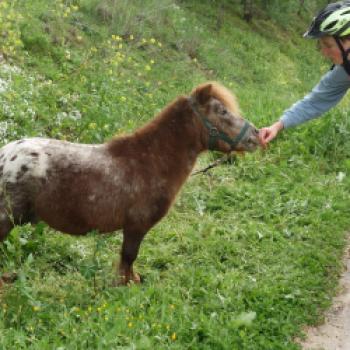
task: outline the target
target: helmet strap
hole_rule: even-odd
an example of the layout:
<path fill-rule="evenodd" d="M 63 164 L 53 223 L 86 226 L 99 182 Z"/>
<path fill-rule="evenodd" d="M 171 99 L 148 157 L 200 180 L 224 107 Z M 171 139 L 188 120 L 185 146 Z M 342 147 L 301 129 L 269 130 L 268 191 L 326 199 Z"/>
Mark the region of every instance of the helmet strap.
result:
<path fill-rule="evenodd" d="M 334 37 L 334 38 L 338 46 L 341 51 L 343 60 L 343 64 L 342 65 L 349 76 L 350 74 L 350 62 L 348 57 L 350 53 L 350 49 L 349 49 L 345 51 L 344 47 L 343 46 L 339 37 L 335 36 Z"/>

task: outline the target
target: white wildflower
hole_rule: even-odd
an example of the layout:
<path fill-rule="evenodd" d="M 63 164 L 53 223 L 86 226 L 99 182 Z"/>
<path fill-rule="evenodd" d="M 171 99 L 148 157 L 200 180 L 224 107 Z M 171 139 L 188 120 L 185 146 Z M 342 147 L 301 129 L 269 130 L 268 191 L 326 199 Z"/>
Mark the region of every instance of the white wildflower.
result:
<path fill-rule="evenodd" d="M 4 65 L 0 65 L 0 70 L 5 73 L 12 73 L 19 74 L 21 73 L 21 69 L 20 68 L 16 66 L 12 66 L 7 64 L 2 64 Z"/>
<path fill-rule="evenodd" d="M 9 82 L 5 80 L 0 78 L 0 93 L 3 93 L 7 91 L 9 86 Z"/>
<path fill-rule="evenodd" d="M 80 111 L 78 110 L 74 110 L 70 112 L 69 115 L 70 118 L 76 121 L 81 119 L 82 116 Z"/>
<path fill-rule="evenodd" d="M 58 122 L 59 123 L 60 123 L 69 116 L 68 115 L 66 112 L 59 112 L 58 114 L 57 112 L 56 118 Z"/>
<path fill-rule="evenodd" d="M 27 112 L 30 117 L 33 118 L 36 114 L 36 113 L 32 108 L 28 108 Z"/>
<path fill-rule="evenodd" d="M 13 106 L 7 104 L 3 104 L 2 106 L 3 112 L 7 117 L 13 117 L 14 115 Z"/>
<path fill-rule="evenodd" d="M 346 173 L 342 172 L 338 172 L 337 177 L 336 175 L 336 179 L 338 182 L 342 182 L 346 176 Z"/>
<path fill-rule="evenodd" d="M 82 259 L 90 255 L 89 247 L 78 241 L 78 242 L 71 244 L 70 248 L 74 251 L 78 253 Z"/>

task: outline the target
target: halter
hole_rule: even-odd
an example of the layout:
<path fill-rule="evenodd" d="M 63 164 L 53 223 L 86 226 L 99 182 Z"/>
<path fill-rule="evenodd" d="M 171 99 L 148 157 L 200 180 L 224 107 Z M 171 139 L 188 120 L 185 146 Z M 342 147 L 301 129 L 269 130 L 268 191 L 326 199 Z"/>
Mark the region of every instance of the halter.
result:
<path fill-rule="evenodd" d="M 238 135 L 232 138 L 224 132 L 218 130 L 208 119 L 208 118 L 200 113 L 198 107 L 198 103 L 194 97 L 190 96 L 188 100 L 192 110 L 201 120 L 209 132 L 209 137 L 208 146 L 209 150 L 215 150 L 215 146 L 219 140 L 221 140 L 227 143 L 231 146 L 232 151 L 244 137 L 250 125 L 246 120 L 244 125 L 240 131 Z"/>

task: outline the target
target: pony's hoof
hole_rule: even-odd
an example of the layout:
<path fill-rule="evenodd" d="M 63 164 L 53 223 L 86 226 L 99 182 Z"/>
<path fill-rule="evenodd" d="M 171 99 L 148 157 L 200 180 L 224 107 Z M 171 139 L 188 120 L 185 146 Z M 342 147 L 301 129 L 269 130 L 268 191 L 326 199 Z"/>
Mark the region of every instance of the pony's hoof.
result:
<path fill-rule="evenodd" d="M 11 273 L 3 273 L 0 277 L 0 286 L 4 284 L 9 284 L 14 282 L 17 278 L 17 273 L 13 272 Z"/>
<path fill-rule="evenodd" d="M 128 279 L 124 276 L 121 276 L 120 278 L 113 281 L 112 284 L 113 287 L 128 286 L 132 285 L 133 284 L 138 284 L 142 283 L 142 279 L 140 275 L 136 273 L 134 273 L 132 279 Z"/>
<path fill-rule="evenodd" d="M 132 280 L 133 283 L 138 284 L 142 283 L 142 279 L 140 275 L 136 273 L 135 272 Z"/>

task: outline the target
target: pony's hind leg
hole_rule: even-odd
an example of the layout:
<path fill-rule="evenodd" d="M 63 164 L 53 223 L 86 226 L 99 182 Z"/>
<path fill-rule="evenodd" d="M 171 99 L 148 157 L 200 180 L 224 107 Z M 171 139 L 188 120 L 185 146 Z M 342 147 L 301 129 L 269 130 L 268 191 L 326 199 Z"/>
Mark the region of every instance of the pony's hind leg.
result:
<path fill-rule="evenodd" d="M 14 226 L 12 221 L 11 220 L 8 216 L 3 206 L 0 205 L 0 244 L 6 238 L 8 234 Z M 17 276 L 17 273 L 13 272 L 9 273 L 4 273 L 0 270 L 0 289 L 4 284 L 9 283 L 11 283 L 16 280 Z"/>
<path fill-rule="evenodd" d="M 2 242 L 6 237 L 13 227 L 14 226 L 13 223 L 3 208 L 0 207 L 0 242 Z"/>
<path fill-rule="evenodd" d="M 6 237 L 13 227 L 14 225 L 13 221 L 10 216 L 9 216 L 4 204 L 2 198 L 0 198 L 0 242 L 2 242 Z"/>

